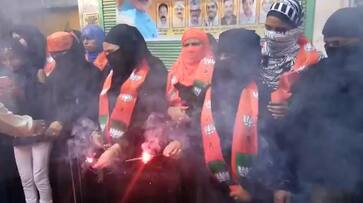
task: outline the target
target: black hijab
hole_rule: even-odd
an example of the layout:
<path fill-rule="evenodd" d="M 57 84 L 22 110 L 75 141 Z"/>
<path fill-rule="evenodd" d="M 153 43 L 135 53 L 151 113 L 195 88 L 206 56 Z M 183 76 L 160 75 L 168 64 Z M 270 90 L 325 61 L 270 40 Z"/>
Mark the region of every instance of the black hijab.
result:
<path fill-rule="evenodd" d="M 261 62 L 261 56 L 260 37 L 255 32 L 244 29 L 233 29 L 222 33 L 219 38 L 218 51 L 211 87 L 212 85 L 212 102 L 213 116 L 215 120 L 217 130 L 222 137 L 229 138 L 232 134 L 240 96 L 242 89 L 252 81 L 256 79 Z M 230 143 L 233 139 L 225 139 L 224 145 L 231 147 Z"/>
<path fill-rule="evenodd" d="M 327 21 L 323 29 L 323 34 L 325 38 L 333 37 L 354 38 L 359 38 L 361 41 L 353 45 L 348 46 L 332 47 L 326 47 L 326 51 L 328 56 L 328 61 L 337 66 L 346 66 L 347 64 L 358 63 L 362 63 L 361 57 L 363 56 L 363 27 L 360 21 L 363 16 L 362 12 L 357 8 L 344 8 L 337 11 L 330 16 Z"/>
<path fill-rule="evenodd" d="M 22 58 L 24 66 L 19 70 L 21 74 L 33 74 L 37 72 L 37 70 L 43 68 L 46 61 L 46 38 L 36 27 L 27 25 L 17 25 L 12 28 L 9 34 L 10 34 L 12 47 L 15 53 Z"/>
<path fill-rule="evenodd" d="M 16 109 L 11 109 L 15 112 L 21 114 L 27 114 L 36 119 L 42 116 L 42 106 L 43 100 L 41 84 L 38 82 L 37 75 L 38 70 L 43 68 L 46 60 L 46 40 L 44 35 L 34 26 L 22 25 L 17 25 L 11 28 L 7 38 L 9 47 L 16 56 L 21 59 L 21 63 L 12 74 L 21 92 L 16 99 Z"/>
<path fill-rule="evenodd" d="M 134 27 L 124 24 L 119 24 L 112 28 L 106 36 L 105 41 L 106 42 L 120 46 L 120 49 L 115 52 L 108 55 L 108 60 L 110 64 L 113 71 L 113 75 L 111 89 L 119 88 L 122 83 L 126 80 L 139 63 L 141 63 L 144 58 L 150 56 L 150 52 L 147 48 L 146 42 L 140 32 Z"/>

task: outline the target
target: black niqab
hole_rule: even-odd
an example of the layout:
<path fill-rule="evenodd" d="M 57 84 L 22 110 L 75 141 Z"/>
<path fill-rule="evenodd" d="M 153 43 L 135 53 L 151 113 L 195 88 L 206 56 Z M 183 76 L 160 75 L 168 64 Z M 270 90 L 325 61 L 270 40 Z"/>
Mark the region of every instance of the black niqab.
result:
<path fill-rule="evenodd" d="M 363 16 L 361 11 L 356 8 L 344 8 L 337 11 L 329 17 L 323 29 L 323 34 L 325 38 L 337 37 L 350 38 L 358 38 L 362 39 L 363 27 L 361 24 L 360 20 Z M 346 46 L 332 47 L 326 47 L 326 51 L 329 58 L 328 61 L 335 65 L 333 66 L 345 66 L 346 63 L 351 63 L 360 62 L 360 58 L 362 55 L 362 48 L 363 42 L 361 41 L 353 45 Z"/>
<path fill-rule="evenodd" d="M 14 50 L 27 62 L 26 67 L 23 71 L 30 72 L 29 67 L 37 70 L 43 68 L 46 61 L 46 40 L 43 34 L 36 27 L 27 25 L 19 25 L 13 27 L 10 34 L 12 35 L 13 40 L 17 42 L 19 46 L 14 46 L 18 49 Z M 22 37 L 26 42 L 27 46 L 20 45 L 19 41 Z M 17 35 L 21 36 L 20 39 L 13 37 Z"/>
<path fill-rule="evenodd" d="M 126 80 L 139 63 L 141 63 L 144 58 L 150 55 L 145 41 L 143 37 L 139 31 L 134 27 L 124 24 L 119 24 L 112 28 L 105 38 L 105 42 L 117 45 L 121 48 L 115 52 L 108 55 L 108 60 L 110 64 L 113 71 L 113 76 L 112 81 L 111 90 L 115 88 L 118 89 L 122 83 Z"/>

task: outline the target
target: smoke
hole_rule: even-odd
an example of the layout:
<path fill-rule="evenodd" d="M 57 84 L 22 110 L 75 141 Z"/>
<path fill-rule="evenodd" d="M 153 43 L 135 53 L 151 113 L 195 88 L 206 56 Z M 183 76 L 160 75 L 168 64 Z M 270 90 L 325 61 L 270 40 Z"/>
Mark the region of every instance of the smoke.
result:
<path fill-rule="evenodd" d="M 363 167 L 363 160 L 361 155 L 363 151 L 361 144 L 363 140 L 361 123 L 363 108 L 360 92 L 363 86 L 362 80 L 363 74 L 363 62 L 361 58 L 363 51 L 362 35 L 359 30 L 358 18 L 346 17 L 342 15 L 335 22 L 331 20 L 325 34 L 330 37 L 352 35 L 358 37 L 360 41 L 351 46 L 334 47 L 330 50 L 328 58 L 323 60 L 301 75 L 300 81 L 295 85 L 293 97 L 289 108 L 289 113 L 285 121 L 285 125 L 281 133 L 285 141 L 284 146 L 286 150 L 283 155 L 289 158 L 288 166 L 294 175 L 292 180 L 300 185 L 295 198 L 295 202 L 310 202 L 324 199 L 329 202 L 341 201 L 346 198 L 353 202 L 362 202 L 362 192 L 361 188 L 363 179 L 361 172 Z M 355 10 L 349 10 L 350 14 L 354 14 Z M 340 29 L 343 25 L 347 29 Z"/>

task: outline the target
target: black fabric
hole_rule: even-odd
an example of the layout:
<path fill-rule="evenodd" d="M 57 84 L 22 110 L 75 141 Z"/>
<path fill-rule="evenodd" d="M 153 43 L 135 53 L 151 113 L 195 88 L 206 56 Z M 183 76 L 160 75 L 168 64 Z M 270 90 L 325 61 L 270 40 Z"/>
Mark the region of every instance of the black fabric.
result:
<path fill-rule="evenodd" d="M 16 25 L 10 32 L 15 33 L 27 42 L 27 46 L 20 45 L 19 38 L 12 37 L 8 38 L 10 46 L 14 54 L 21 59 L 21 65 L 11 74 L 14 81 L 19 89 L 19 94 L 14 99 L 15 107 L 9 109 L 18 115 L 28 115 L 35 119 L 44 119 L 44 104 L 45 98 L 43 94 L 44 86 L 38 81 L 37 74 L 39 69 L 43 68 L 45 61 L 46 51 L 45 36 L 35 27 L 23 25 Z M 30 144 L 44 140 L 42 136 L 37 136 L 33 137 L 14 138 L 14 145 L 23 144 Z"/>
<path fill-rule="evenodd" d="M 350 73 L 345 70 L 338 70 L 345 67 L 337 67 L 328 61 L 322 61 L 313 69 L 304 75 L 304 79 L 297 85 L 294 92 L 296 92 L 292 101 L 290 113 L 286 120 L 286 129 L 288 128 L 289 135 L 285 135 L 285 139 L 287 140 L 288 152 L 292 157 L 293 162 L 291 167 L 294 171 L 296 177 L 302 186 L 306 184 L 317 184 L 338 189 L 338 190 L 354 192 L 360 188 L 354 188 L 362 179 L 360 172 L 362 169 L 362 161 L 359 155 L 363 152 L 359 143 L 363 141 L 361 124 L 362 120 L 362 99 L 361 94 L 362 84 L 361 80 L 362 74 L 355 72 Z M 356 68 L 361 68 L 357 63 Z"/>
<path fill-rule="evenodd" d="M 243 29 L 234 29 L 225 32 L 220 35 L 218 47 L 218 53 L 211 85 L 212 89 L 211 101 L 213 117 L 216 125 L 216 129 L 220 137 L 224 158 L 229 166 L 231 162 L 231 153 L 233 133 L 235 119 L 242 90 L 251 82 L 256 80 L 258 70 L 260 66 L 261 57 L 260 38 L 254 32 Z M 257 181 L 261 179 L 260 174 L 258 174 L 239 181 L 238 184 L 242 185 L 251 194 L 253 198 L 252 202 L 272 202 L 271 192 Z M 211 192 L 216 200 L 220 202 L 233 202 L 234 200 L 229 197 L 229 188 L 212 180 L 211 185 Z M 263 168 L 265 173 L 268 169 Z"/>
<path fill-rule="evenodd" d="M 141 154 L 140 148 L 135 146 L 139 146 L 143 140 L 143 130 L 144 124 L 148 116 L 153 112 L 164 114 L 166 114 L 167 107 L 167 103 L 165 97 L 165 93 L 167 73 L 166 69 L 161 61 L 157 58 L 152 56 L 148 60 L 150 69 L 149 74 L 146 79 L 144 83 L 139 91 L 138 98 L 131 120 L 131 124 L 127 133 L 126 138 L 133 143 L 130 147 L 137 147 L 136 154 Z M 130 152 L 134 150 L 130 150 Z"/>
<path fill-rule="evenodd" d="M 4 134 L 0 134 L 0 155 L 1 153 L 0 161 L 0 172 L 1 170 L 0 179 L 0 202 L 5 203 L 25 203 L 25 199 L 20 178 L 17 168 L 14 155 L 13 140 L 12 138 Z"/>
<path fill-rule="evenodd" d="M 110 104 L 109 109 L 113 109 L 122 84 L 128 79 L 132 71 L 145 59 L 149 66 L 149 72 L 139 91 L 137 100 L 128 130 L 124 136 L 120 139 L 122 143 L 126 141 L 128 145 L 122 153 L 121 160 L 137 157 L 141 155 L 141 145 L 144 140 L 144 130 L 145 122 L 150 114 L 154 112 L 166 114 L 167 106 L 165 95 L 167 72 L 162 62 L 157 58 L 151 55 L 147 48 L 144 40 L 139 32 L 136 28 L 126 25 L 116 25 L 107 35 L 105 41 L 120 46 L 119 50 L 109 55 L 108 57 L 110 65 L 114 73 L 112 80 L 111 88 L 108 94 Z M 103 183 L 97 183 L 91 180 L 86 187 L 86 199 L 92 199 L 92 202 L 120 202 L 126 196 L 127 190 L 133 177 L 139 175 L 138 180 L 128 194 L 128 198 L 123 202 L 169 202 L 174 203 L 179 194 L 178 187 L 180 184 L 180 172 L 177 166 L 173 161 L 159 157 L 146 166 L 141 173 L 136 173 L 141 163 L 127 163 L 121 162 L 116 165 L 117 170 L 107 171 Z"/>
<path fill-rule="evenodd" d="M 128 77 L 137 66 L 145 57 L 151 55 L 147 48 L 146 43 L 143 37 L 139 31 L 134 27 L 124 24 L 119 24 L 112 28 L 107 35 L 105 39 L 105 42 L 120 46 L 120 49 L 115 52 L 108 55 L 108 60 L 114 73 L 112 82 L 111 89 L 119 87 Z"/>
<path fill-rule="evenodd" d="M 283 134 L 291 161 L 289 166 L 301 186 L 301 193 L 312 191 L 309 185 L 316 185 L 329 190 L 347 194 L 357 202 L 362 200 L 361 190 L 363 161 L 360 155 L 363 151 L 361 144 L 363 140 L 363 129 L 361 124 L 363 119 L 362 95 L 361 91 L 363 87 L 362 77 L 363 77 L 362 60 L 363 48 L 362 43 L 358 43 L 354 48 L 355 52 L 345 52 L 346 47 L 341 47 L 333 54 L 329 54 L 328 58 L 321 61 L 302 75 L 300 81 L 294 86 L 292 99 L 288 116 L 284 122 L 284 132 L 289 132 Z M 345 18 L 354 13 L 347 12 L 341 17 Z M 360 35 L 360 39 L 363 39 L 363 35 Z M 328 194 L 328 196 L 334 196 L 334 194 Z"/>
<path fill-rule="evenodd" d="M 323 29 L 323 34 L 325 38 L 330 37 L 360 37 L 361 34 L 363 30 L 363 28 L 361 25 L 361 20 L 363 16 L 362 12 L 357 8 L 343 8 L 337 11 L 329 17 Z"/>
<path fill-rule="evenodd" d="M 44 36 L 36 27 L 28 25 L 15 25 L 11 30 L 11 35 L 17 34 L 18 35 L 26 41 L 27 45 L 27 48 L 20 44 L 19 39 L 13 37 L 13 38 L 19 45 L 17 51 L 16 49 L 17 54 L 21 56 L 26 61 L 26 65 L 31 67 L 35 67 L 38 69 L 43 67 L 45 63 L 46 59 L 46 54 L 45 56 L 46 48 L 46 40 Z"/>
<path fill-rule="evenodd" d="M 43 119 L 42 108 L 44 98 L 41 94 L 42 90 L 41 84 L 37 82 L 36 73 L 38 69 L 43 67 L 45 54 L 45 48 L 43 53 L 39 50 L 45 47 L 44 46 L 45 37 L 35 28 L 26 26 L 25 27 L 17 26 L 16 29 L 25 40 L 29 41 L 27 49 L 18 45 L 20 44 L 12 38 L 6 38 L 13 49 L 15 55 L 20 56 L 22 60 L 22 65 L 15 73 L 11 73 L 15 83 L 19 86 L 20 93 L 14 100 L 15 105 L 13 109 L 11 109 L 14 113 L 24 115 L 29 115 L 34 119 Z M 1 133 L 0 138 L 0 151 L 1 156 L 0 161 L 0 202 L 25 202 L 24 194 L 23 191 L 15 160 L 13 144 L 17 144 L 19 142 L 27 144 L 31 144 L 38 141 L 37 138 L 19 138 L 15 139 Z M 2 70 L 5 67 L 1 67 Z"/>
<path fill-rule="evenodd" d="M 254 32 L 243 29 L 232 29 L 221 34 L 219 38 L 218 53 L 211 85 L 212 89 L 211 98 L 213 114 L 215 121 L 217 131 L 221 137 L 224 152 L 226 160 L 230 160 L 230 152 L 235 118 L 242 89 L 249 83 L 255 80 L 260 62 L 261 55 L 259 43 L 259 37 Z M 229 59 L 221 60 L 221 57 L 230 57 Z"/>
<path fill-rule="evenodd" d="M 45 116 L 48 122 L 59 121 L 63 122 L 63 127 L 61 135 L 54 142 L 52 151 L 50 157 L 50 181 L 52 188 L 54 202 L 70 202 L 73 200 L 72 185 L 72 179 L 71 172 L 77 172 L 71 170 L 70 162 L 74 161 L 69 158 L 69 154 L 67 142 L 71 137 L 71 130 L 75 122 L 81 117 L 86 117 L 96 122 L 98 121 L 98 103 L 99 93 L 101 92 L 102 84 L 105 74 L 93 65 L 87 62 L 84 56 L 83 45 L 75 40 L 70 50 L 66 52 L 57 54 L 53 56 L 56 62 L 56 66 L 54 70 L 47 79 L 45 84 L 46 88 L 44 93 L 46 97 L 47 101 L 45 105 L 46 114 Z"/>
<path fill-rule="evenodd" d="M 82 45 L 83 44 L 75 42 L 70 50 L 62 54 L 58 54 L 53 56 L 56 62 L 56 66 L 54 70 L 46 80 L 46 85 L 47 103 L 46 107 L 47 113 L 47 120 L 51 121 L 59 121 L 64 122 L 66 130 L 70 130 L 72 122 L 82 116 L 88 117 L 97 122 L 98 112 L 98 96 L 101 90 L 104 74 L 91 64 L 85 60 Z"/>

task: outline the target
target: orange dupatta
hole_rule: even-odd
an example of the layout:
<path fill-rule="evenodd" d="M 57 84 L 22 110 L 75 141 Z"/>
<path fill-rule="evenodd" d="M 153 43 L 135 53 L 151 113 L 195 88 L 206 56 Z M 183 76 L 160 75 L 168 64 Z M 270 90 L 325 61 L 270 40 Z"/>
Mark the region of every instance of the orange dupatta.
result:
<path fill-rule="evenodd" d="M 108 143 L 112 143 L 113 139 L 117 139 L 122 137 L 127 130 L 130 124 L 132 116 L 138 97 L 138 92 L 140 88 L 144 82 L 149 72 L 149 67 L 145 59 L 132 73 L 128 79 L 122 85 L 120 89 L 120 93 L 117 98 L 115 106 L 110 117 L 109 107 L 109 103 L 108 92 L 111 87 L 113 71 L 110 72 L 104 83 L 102 91 L 100 95 L 99 106 L 99 120 L 101 129 L 104 135 L 105 140 L 104 141 Z"/>
<path fill-rule="evenodd" d="M 304 36 L 299 40 L 299 44 L 302 46 L 298 52 L 295 63 L 290 71 L 283 73 L 280 78 L 278 88 L 271 93 L 271 103 L 278 103 L 287 102 L 289 98 L 292 96 L 291 89 L 293 85 L 298 79 L 300 73 L 308 68 L 312 65 L 317 63 L 320 59 L 320 55 L 313 47 Z"/>
<path fill-rule="evenodd" d="M 195 95 L 199 95 L 203 89 L 211 83 L 211 81 L 213 73 L 215 61 L 213 57 L 214 56 L 208 56 L 204 58 L 203 58 L 194 74 L 193 91 Z M 171 106 L 175 106 L 182 105 L 181 102 L 182 102 L 178 91 L 175 87 L 176 84 L 180 82 L 179 78 L 182 74 L 179 69 L 175 66 L 173 66 L 168 75 L 167 86 L 167 90 L 166 90 L 169 103 Z"/>
<path fill-rule="evenodd" d="M 201 115 L 201 127 L 205 161 L 207 166 L 219 182 L 223 182 L 232 183 L 231 175 L 235 182 L 238 178 L 244 178 L 247 176 L 250 169 L 251 159 L 258 154 L 258 149 L 257 121 L 258 113 L 258 90 L 255 82 L 251 82 L 247 87 L 242 90 L 239 103 L 238 110 L 236 115 L 233 134 L 231 167 L 228 166 L 224 159 L 221 146 L 220 137 L 216 130 L 215 123 L 213 118 L 211 102 L 211 88 L 208 89 L 206 95 Z M 229 167 L 231 170 L 232 174 L 230 173 Z"/>
<path fill-rule="evenodd" d="M 105 52 L 100 52 L 102 53 L 98 53 L 100 54 L 98 55 L 93 63 L 100 71 L 103 71 L 106 67 L 108 63 L 108 61 L 107 56 Z"/>

